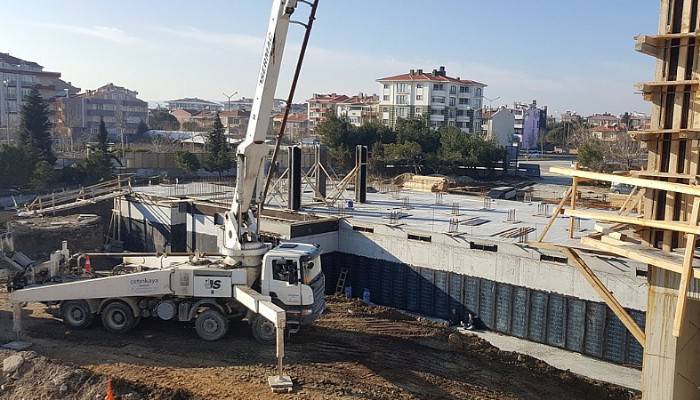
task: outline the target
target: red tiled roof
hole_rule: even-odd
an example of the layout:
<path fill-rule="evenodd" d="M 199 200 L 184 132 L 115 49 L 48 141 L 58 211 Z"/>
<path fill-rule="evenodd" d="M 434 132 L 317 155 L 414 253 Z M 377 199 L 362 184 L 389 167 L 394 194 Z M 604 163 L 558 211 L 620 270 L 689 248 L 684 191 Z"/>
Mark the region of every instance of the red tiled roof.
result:
<path fill-rule="evenodd" d="M 305 113 L 290 113 L 288 117 L 288 122 L 304 122 L 308 120 L 308 115 Z M 281 113 L 273 116 L 273 120 L 276 121 L 280 121 L 280 123 L 284 116 L 285 115 Z"/>
<path fill-rule="evenodd" d="M 384 81 L 422 81 L 445 82 L 449 82 L 467 84 L 472 84 L 485 85 L 479 82 L 468 80 L 459 79 L 447 76 L 438 75 L 434 75 L 430 73 L 424 73 L 420 74 L 416 73 L 412 74 L 408 73 L 405 74 L 378 79 L 379 82 Z"/>
<path fill-rule="evenodd" d="M 330 103 L 337 103 L 342 102 L 350 98 L 345 95 L 338 95 L 334 93 L 332 94 L 315 94 L 311 99 L 307 100 L 307 102 Z"/>

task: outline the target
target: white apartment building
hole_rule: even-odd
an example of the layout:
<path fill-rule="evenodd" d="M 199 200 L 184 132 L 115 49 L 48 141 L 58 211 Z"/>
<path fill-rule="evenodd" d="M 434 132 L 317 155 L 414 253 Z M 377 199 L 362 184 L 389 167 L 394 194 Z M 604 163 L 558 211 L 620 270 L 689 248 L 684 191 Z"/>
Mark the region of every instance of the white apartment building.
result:
<path fill-rule="evenodd" d="M 375 95 L 366 95 L 362 93 L 336 104 L 337 117 L 347 119 L 353 126 L 360 126 L 366 123 L 378 121 L 379 119 L 379 96 Z"/>
<path fill-rule="evenodd" d="M 398 118 L 428 118 L 431 127 L 436 129 L 443 126 L 454 126 L 467 133 L 475 133 L 480 132 L 482 124 L 481 117 L 481 111 L 483 100 L 483 91 L 486 85 L 478 82 L 447 76 L 445 66 L 426 74 L 422 69 L 412 70 L 407 74 L 378 79 L 380 87 L 380 116 L 383 124 L 394 127 Z"/>

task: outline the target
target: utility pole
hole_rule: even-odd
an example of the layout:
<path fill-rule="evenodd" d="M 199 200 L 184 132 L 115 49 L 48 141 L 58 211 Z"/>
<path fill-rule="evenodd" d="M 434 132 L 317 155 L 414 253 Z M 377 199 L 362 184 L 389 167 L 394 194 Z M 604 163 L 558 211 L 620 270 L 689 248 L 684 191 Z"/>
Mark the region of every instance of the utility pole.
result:
<path fill-rule="evenodd" d="M 227 99 L 227 110 L 225 111 L 230 112 L 231 110 L 231 98 L 238 94 L 238 90 L 233 93 L 234 94 L 228 95 L 225 93 L 223 93 L 224 97 L 228 98 Z M 227 125 L 227 133 L 230 134 L 230 122 L 228 114 L 226 117 Z"/>

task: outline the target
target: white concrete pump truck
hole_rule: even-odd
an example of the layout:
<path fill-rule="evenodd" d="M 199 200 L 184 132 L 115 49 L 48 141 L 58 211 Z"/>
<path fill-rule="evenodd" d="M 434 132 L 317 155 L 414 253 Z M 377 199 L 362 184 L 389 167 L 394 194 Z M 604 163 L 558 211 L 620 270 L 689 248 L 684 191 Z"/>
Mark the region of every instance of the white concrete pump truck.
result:
<path fill-rule="evenodd" d="M 225 213 L 222 239 L 219 244 L 221 257 L 124 257 L 123 270 L 135 272 L 92 279 L 51 277 L 51 283 L 19 285 L 13 288 L 9 297 L 14 306 L 15 330 L 21 330 L 21 304 L 29 302 L 42 302 L 52 307 L 70 328 L 87 328 L 98 316 L 106 330 L 116 333 L 126 332 L 135 327 L 141 318 L 151 317 L 166 320 L 193 321 L 198 335 L 208 341 L 218 340 L 226 334 L 229 320 L 245 318 L 249 321 L 254 337 L 262 343 L 277 343 L 277 354 L 280 371 L 284 348 L 284 330 L 298 331 L 301 325 L 310 323 L 323 312 L 325 279 L 321 269 L 320 248 L 306 244 L 284 243 L 274 248 L 260 240 L 255 204 L 260 204 L 263 182 L 263 163 L 268 151 L 265 141 L 291 17 L 297 7 L 297 0 L 273 0 L 273 4 L 251 116 L 245 139 L 237 148 L 237 181 L 231 208 Z M 70 258 L 65 247 L 51 259 L 62 264 Z M 55 276 L 61 269 L 59 264 L 47 269 Z"/>

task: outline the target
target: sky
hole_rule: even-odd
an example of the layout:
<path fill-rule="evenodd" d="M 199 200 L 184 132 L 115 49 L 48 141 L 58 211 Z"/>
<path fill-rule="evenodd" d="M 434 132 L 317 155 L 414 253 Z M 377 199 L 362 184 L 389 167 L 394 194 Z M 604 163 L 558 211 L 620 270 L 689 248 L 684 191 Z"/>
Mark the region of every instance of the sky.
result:
<path fill-rule="evenodd" d="M 659 2 L 652 0 L 536 0 L 528 2 L 513 0 L 321 0 L 295 101 L 302 102 L 315 93 L 379 93 L 378 78 L 405 73 L 412 69 L 431 70 L 446 65 L 448 75 L 486 83 L 485 102 L 494 106 L 534 100 L 549 107 L 550 115 L 573 109 L 583 115 L 600 112 L 649 111 L 650 107 L 633 88 L 635 83 L 653 78 L 654 60 L 634 51 L 634 35 L 656 33 Z M 47 70 L 62 72 L 64 79 L 83 89 L 94 89 L 110 81 L 140 92 L 140 98 L 153 102 L 193 96 L 225 103 L 224 93 L 253 97 L 272 1 L 266 0 L 139 1 L 36 0 L 29 2 L 3 0 L 0 30 L 0 51 L 44 65 Z M 292 25 L 276 97 L 286 99 L 303 33 L 301 26 Z M 301 4 L 295 17 L 303 21 L 307 20 L 307 7 Z"/>

